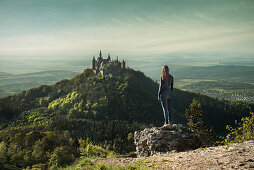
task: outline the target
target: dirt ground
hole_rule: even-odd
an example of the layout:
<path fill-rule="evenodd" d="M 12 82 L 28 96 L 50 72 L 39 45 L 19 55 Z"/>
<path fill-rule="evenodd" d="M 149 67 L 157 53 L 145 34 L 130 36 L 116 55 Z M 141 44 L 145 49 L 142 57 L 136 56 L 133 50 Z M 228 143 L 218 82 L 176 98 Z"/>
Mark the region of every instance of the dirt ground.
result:
<path fill-rule="evenodd" d="M 127 166 L 130 164 L 135 164 L 145 168 L 158 169 L 181 169 L 185 170 L 194 169 L 192 170 L 207 169 L 213 170 L 222 169 L 254 169 L 254 141 L 248 141 L 243 143 L 238 144 L 234 144 L 227 146 L 222 146 L 205 148 L 201 148 L 194 150 L 186 152 L 172 152 L 164 154 L 157 155 L 149 157 L 135 158 L 111 158 L 99 159 L 96 161 L 106 165 L 121 166 Z"/>

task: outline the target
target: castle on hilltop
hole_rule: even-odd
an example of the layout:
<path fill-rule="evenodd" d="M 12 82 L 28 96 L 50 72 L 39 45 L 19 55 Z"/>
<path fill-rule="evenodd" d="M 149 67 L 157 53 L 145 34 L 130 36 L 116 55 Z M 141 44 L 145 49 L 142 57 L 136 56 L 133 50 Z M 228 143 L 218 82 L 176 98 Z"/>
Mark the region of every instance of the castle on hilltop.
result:
<path fill-rule="evenodd" d="M 110 54 L 108 54 L 108 56 L 105 60 L 102 56 L 101 49 L 99 55 L 99 56 L 96 61 L 95 57 L 93 57 L 92 64 L 92 69 L 95 74 L 99 73 L 100 71 L 101 75 L 111 74 L 112 76 L 113 74 L 117 75 L 125 70 L 126 61 L 125 63 L 124 59 L 121 63 L 118 59 L 118 56 L 115 60 L 111 60 Z M 111 68 L 112 69 L 107 69 L 107 68 Z"/>

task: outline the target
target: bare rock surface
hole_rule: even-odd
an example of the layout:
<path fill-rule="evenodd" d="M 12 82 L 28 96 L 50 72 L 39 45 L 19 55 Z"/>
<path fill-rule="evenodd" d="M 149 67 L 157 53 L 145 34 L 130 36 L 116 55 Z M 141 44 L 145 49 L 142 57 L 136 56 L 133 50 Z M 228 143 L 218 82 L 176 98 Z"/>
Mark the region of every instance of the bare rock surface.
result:
<path fill-rule="evenodd" d="M 172 151 L 168 153 L 160 154 L 156 154 L 152 156 L 148 157 L 132 158 L 112 158 L 98 159 L 97 161 L 104 164 L 111 166 L 125 166 L 135 164 L 133 165 L 138 165 L 142 169 L 169 169 L 190 170 L 188 169 L 195 170 L 207 170 L 236 169 L 247 169 L 254 170 L 254 141 L 247 141 L 242 143 L 220 146 L 215 147 L 201 148 L 190 151 L 182 152 L 178 152 Z"/>
<path fill-rule="evenodd" d="M 188 127 L 184 126 L 181 124 L 175 124 L 171 125 L 168 125 L 161 127 L 145 128 L 144 130 L 140 131 L 136 131 L 134 134 L 134 143 L 136 146 L 136 151 L 137 157 L 141 157 L 150 156 L 157 154 L 168 152 L 174 150 L 178 151 L 182 151 L 199 148 L 200 144 L 200 143 L 197 137 Z"/>

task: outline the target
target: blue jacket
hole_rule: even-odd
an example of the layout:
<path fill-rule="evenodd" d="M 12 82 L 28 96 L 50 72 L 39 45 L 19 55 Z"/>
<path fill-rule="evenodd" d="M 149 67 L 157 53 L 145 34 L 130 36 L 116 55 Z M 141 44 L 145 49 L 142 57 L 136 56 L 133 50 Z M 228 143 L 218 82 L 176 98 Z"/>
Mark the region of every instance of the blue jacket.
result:
<path fill-rule="evenodd" d="M 173 76 L 171 75 L 169 79 L 162 80 L 162 78 L 161 76 L 160 82 L 158 94 L 158 97 L 161 98 L 167 97 L 170 98 L 172 97 L 173 87 Z"/>

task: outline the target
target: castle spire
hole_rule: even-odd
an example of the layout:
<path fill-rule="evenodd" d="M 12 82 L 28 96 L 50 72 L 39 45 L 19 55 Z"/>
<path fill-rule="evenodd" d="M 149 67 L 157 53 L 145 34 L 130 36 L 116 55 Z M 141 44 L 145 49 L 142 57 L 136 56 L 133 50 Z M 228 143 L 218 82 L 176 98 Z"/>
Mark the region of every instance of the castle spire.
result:
<path fill-rule="evenodd" d="M 102 58 L 102 54 L 100 49 L 99 58 Z"/>
<path fill-rule="evenodd" d="M 93 55 L 92 65 L 92 69 L 95 70 L 95 61 L 96 63 L 95 58 Z"/>

